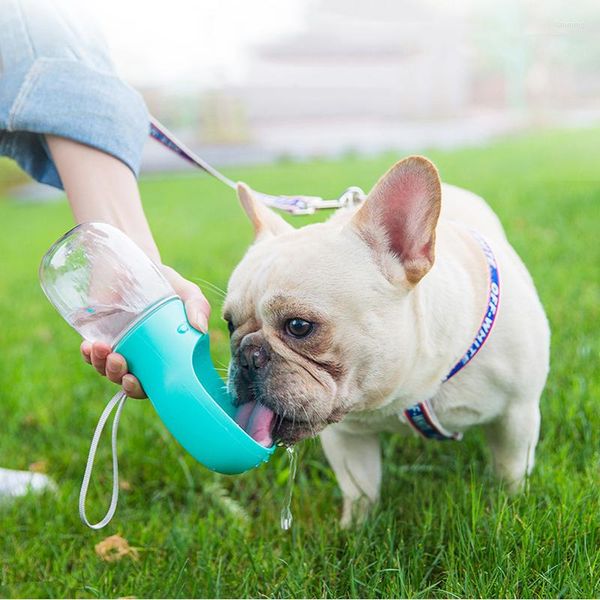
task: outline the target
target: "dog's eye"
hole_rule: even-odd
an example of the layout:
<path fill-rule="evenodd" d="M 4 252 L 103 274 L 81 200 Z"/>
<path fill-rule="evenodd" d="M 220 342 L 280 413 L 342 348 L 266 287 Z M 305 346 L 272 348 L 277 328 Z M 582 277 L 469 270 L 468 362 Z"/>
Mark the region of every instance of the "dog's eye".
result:
<path fill-rule="evenodd" d="M 302 338 L 307 336 L 313 329 L 313 323 L 300 318 L 293 318 L 286 321 L 285 326 L 285 331 L 290 335 L 297 338 Z"/>
<path fill-rule="evenodd" d="M 234 326 L 232 321 L 228 319 L 226 319 L 229 333 L 230 337 L 231 336 L 235 330 L 235 326 Z"/>

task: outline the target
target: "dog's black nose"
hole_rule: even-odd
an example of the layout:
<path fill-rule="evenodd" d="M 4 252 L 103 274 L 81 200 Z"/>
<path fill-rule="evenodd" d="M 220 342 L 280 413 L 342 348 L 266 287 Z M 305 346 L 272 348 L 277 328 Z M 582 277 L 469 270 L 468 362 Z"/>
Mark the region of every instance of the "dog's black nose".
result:
<path fill-rule="evenodd" d="M 250 343 L 246 344 L 242 343 L 239 353 L 239 364 L 245 369 L 254 370 L 263 369 L 269 360 L 269 354 L 264 345 L 257 345 Z"/>

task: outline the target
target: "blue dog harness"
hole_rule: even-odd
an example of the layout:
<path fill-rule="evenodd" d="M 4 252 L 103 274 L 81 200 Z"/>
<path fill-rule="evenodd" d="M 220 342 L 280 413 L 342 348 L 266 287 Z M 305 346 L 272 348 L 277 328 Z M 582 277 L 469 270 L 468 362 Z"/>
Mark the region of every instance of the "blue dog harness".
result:
<path fill-rule="evenodd" d="M 487 242 L 479 233 L 471 231 L 481 246 L 489 268 L 490 280 L 487 306 L 481 324 L 471 345 L 464 355 L 452 368 L 443 381 L 448 381 L 467 365 L 479 351 L 490 335 L 498 310 L 500 295 L 500 285 L 498 267 L 493 251 Z M 439 423 L 429 399 L 414 405 L 403 411 L 403 415 L 410 426 L 420 435 L 426 438 L 442 441 L 447 440 L 462 440 L 462 432 L 449 432 Z"/>

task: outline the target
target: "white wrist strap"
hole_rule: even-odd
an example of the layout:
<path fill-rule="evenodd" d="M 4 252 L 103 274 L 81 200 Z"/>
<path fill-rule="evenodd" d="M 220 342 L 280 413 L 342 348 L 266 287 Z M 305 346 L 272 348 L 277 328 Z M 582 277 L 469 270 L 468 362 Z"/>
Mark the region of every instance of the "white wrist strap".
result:
<path fill-rule="evenodd" d="M 119 490 L 118 471 L 117 438 L 118 427 L 120 418 L 127 396 L 123 391 L 119 391 L 111 399 L 105 408 L 100 417 L 93 436 L 89 452 L 79 496 L 79 514 L 82 522 L 91 528 L 97 530 L 106 526 L 111 520 L 115 513 L 118 501 Z M 87 494 L 99 441 L 106 423 L 115 406 L 117 407 L 112 426 L 112 447 L 113 481 L 112 494 L 110 504 L 107 512 L 100 522 L 94 524 L 90 523 L 86 515 L 85 506 Z"/>

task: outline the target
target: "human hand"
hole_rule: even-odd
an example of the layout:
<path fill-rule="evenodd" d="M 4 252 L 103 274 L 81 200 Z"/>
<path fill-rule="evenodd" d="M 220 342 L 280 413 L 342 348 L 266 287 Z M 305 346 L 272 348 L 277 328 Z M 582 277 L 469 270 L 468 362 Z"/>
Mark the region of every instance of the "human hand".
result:
<path fill-rule="evenodd" d="M 109 380 L 122 386 L 125 393 L 131 398 L 145 398 L 146 395 L 138 379 L 128 371 L 127 362 L 123 356 L 112 351 L 111 347 L 103 342 L 92 342 L 85 340 L 81 343 L 80 349 L 83 359 L 94 367 L 101 375 L 106 376 Z M 204 333 L 208 332 L 208 320 L 210 313 L 210 305 L 197 285 L 187 280 L 170 267 L 162 265 L 161 270 L 163 274 L 183 301 L 188 320 L 193 327 Z"/>
<path fill-rule="evenodd" d="M 208 320 L 211 310 L 210 305 L 198 286 L 190 281 L 184 278 L 176 271 L 170 267 L 161 265 L 161 270 L 163 274 L 178 295 L 180 296 L 184 303 L 187 317 L 191 326 L 205 334 L 208 330 Z"/>

